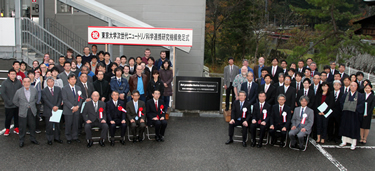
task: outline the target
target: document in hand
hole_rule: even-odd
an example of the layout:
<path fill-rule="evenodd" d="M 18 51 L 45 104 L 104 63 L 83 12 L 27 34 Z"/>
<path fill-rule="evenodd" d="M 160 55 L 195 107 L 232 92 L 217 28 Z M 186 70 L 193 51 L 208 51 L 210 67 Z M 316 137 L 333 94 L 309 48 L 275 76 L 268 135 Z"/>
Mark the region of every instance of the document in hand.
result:
<path fill-rule="evenodd" d="M 51 122 L 60 123 L 61 118 L 63 110 L 57 110 L 55 113 L 52 109 L 52 115 L 49 120 Z"/>
<path fill-rule="evenodd" d="M 324 101 L 318 108 L 319 111 L 322 112 L 324 112 L 327 108 L 328 106 Z"/>
<path fill-rule="evenodd" d="M 327 112 L 328 113 L 324 115 L 327 119 L 329 116 L 333 111 L 331 109 Z"/>

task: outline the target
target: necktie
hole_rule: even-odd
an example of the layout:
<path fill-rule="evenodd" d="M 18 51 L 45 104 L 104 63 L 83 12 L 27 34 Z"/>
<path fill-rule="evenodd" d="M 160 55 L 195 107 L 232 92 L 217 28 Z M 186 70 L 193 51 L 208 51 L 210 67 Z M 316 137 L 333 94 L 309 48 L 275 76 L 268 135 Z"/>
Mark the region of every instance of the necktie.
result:
<path fill-rule="evenodd" d="M 247 96 L 251 95 L 250 94 L 251 87 L 251 83 L 248 83 L 248 92 Z"/>
<path fill-rule="evenodd" d="M 137 114 L 138 112 L 138 102 L 136 102 L 135 105 L 135 110 Z"/>
<path fill-rule="evenodd" d="M 334 70 L 330 71 L 332 72 L 332 75 L 334 75 Z"/>
<path fill-rule="evenodd" d="M 275 67 L 273 67 L 272 74 L 274 78 L 275 75 Z"/>
<path fill-rule="evenodd" d="M 335 90 L 335 103 L 337 100 L 337 92 Z"/>
<path fill-rule="evenodd" d="M 72 89 L 72 90 L 74 98 L 76 98 L 76 94 L 73 86 Z"/>
<path fill-rule="evenodd" d="M 282 108 L 281 106 L 279 111 L 280 117 L 282 113 Z"/>
<path fill-rule="evenodd" d="M 316 94 L 317 88 L 317 86 L 314 86 L 314 94 Z"/>
<path fill-rule="evenodd" d="M 94 102 L 95 113 L 96 111 L 97 113 L 97 102 Z"/>
<path fill-rule="evenodd" d="M 311 77 L 315 76 L 314 75 L 314 71 L 311 72 Z"/>
<path fill-rule="evenodd" d="M 117 107 L 117 102 L 114 102 L 115 107 Z"/>
<path fill-rule="evenodd" d="M 240 109 L 242 112 L 243 103 L 244 102 L 240 102 Z"/>
<path fill-rule="evenodd" d="M 304 96 L 307 96 L 307 91 L 305 90 Z"/>
<path fill-rule="evenodd" d="M 269 86 L 265 85 L 265 93 L 267 93 Z"/>
<path fill-rule="evenodd" d="M 348 88 L 345 88 L 345 93 L 349 92 L 348 91 Z"/>
<path fill-rule="evenodd" d="M 302 119 L 302 116 L 304 112 L 304 108 L 302 108 L 300 116 Z"/>
<path fill-rule="evenodd" d="M 260 113 L 262 113 L 263 109 L 263 104 L 261 104 L 260 107 Z"/>
<path fill-rule="evenodd" d="M 54 95 L 54 93 L 52 88 L 51 87 L 51 93 L 53 97 Z"/>
<path fill-rule="evenodd" d="M 84 84 L 84 86 L 86 94 L 86 98 L 89 98 L 88 90 L 86 84 Z"/>
<path fill-rule="evenodd" d="M 299 83 L 297 83 L 297 93 L 299 91 L 300 87 Z"/>
<path fill-rule="evenodd" d="M 158 110 L 158 106 L 157 101 L 155 101 L 155 106 L 157 112 Z"/>

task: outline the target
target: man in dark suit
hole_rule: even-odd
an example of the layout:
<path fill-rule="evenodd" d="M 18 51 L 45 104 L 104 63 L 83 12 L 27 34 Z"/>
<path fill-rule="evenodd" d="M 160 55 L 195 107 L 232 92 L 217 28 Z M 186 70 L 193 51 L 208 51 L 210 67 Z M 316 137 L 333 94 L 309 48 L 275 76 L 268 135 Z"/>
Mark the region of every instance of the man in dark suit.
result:
<path fill-rule="evenodd" d="M 81 89 L 79 86 L 75 86 L 76 82 L 76 75 L 73 74 L 69 75 L 68 80 L 69 84 L 63 87 L 62 90 L 63 110 L 64 117 L 65 121 L 65 133 L 68 145 L 69 144 L 71 144 L 73 139 L 77 142 L 81 142 L 78 138 L 78 133 L 79 113 L 80 113 L 79 109 L 83 101 L 81 94 L 82 94 Z"/>
<path fill-rule="evenodd" d="M 268 69 L 270 74 L 271 74 L 273 82 L 276 83 L 278 82 L 278 79 L 279 73 L 283 73 L 283 69 L 280 67 L 278 65 L 279 60 L 277 58 L 273 58 L 272 61 L 272 67 L 271 65 Z"/>
<path fill-rule="evenodd" d="M 260 132 L 259 141 L 257 147 L 260 148 L 262 147 L 263 138 L 268 127 L 269 123 L 270 115 L 272 115 L 271 106 L 271 105 L 265 102 L 266 98 L 266 94 L 264 92 L 260 92 L 258 95 L 259 102 L 253 105 L 252 119 L 250 127 L 251 137 L 252 141 L 251 145 L 253 148 L 256 144 L 256 129 L 260 127 Z"/>
<path fill-rule="evenodd" d="M 239 95 L 239 99 L 234 102 L 231 114 L 231 119 L 229 123 L 229 140 L 224 144 L 228 144 L 233 143 L 233 139 L 234 129 L 237 126 L 242 126 L 242 135 L 243 141 L 242 143 L 243 147 L 246 147 L 247 131 L 248 126 L 248 122 L 251 116 L 251 106 L 250 102 L 246 101 L 246 92 L 240 90 Z"/>
<path fill-rule="evenodd" d="M 298 67 L 296 71 L 297 72 L 304 74 L 305 73 L 305 69 L 304 65 L 305 65 L 303 60 L 299 60 L 297 64 L 298 64 Z"/>
<path fill-rule="evenodd" d="M 336 79 L 333 83 L 334 90 L 333 92 L 335 100 L 334 104 L 332 108 L 333 112 L 329 117 L 328 124 L 328 131 L 329 140 L 332 140 L 336 142 L 334 143 L 340 143 L 341 138 L 339 135 L 339 131 L 341 120 L 341 115 L 342 109 L 340 104 L 340 100 L 344 94 L 344 92 L 340 90 L 341 88 L 341 81 L 337 80 Z"/>
<path fill-rule="evenodd" d="M 255 66 L 253 72 L 254 70 L 254 76 L 255 78 L 259 78 L 261 77 L 261 73 L 263 68 L 268 68 L 264 65 L 265 61 L 264 57 L 260 57 L 258 60 L 258 65 Z"/>
<path fill-rule="evenodd" d="M 307 96 L 309 99 L 309 104 L 308 102 L 307 106 L 312 109 L 314 105 L 315 96 L 314 92 L 311 88 L 311 86 L 310 88 L 311 83 L 310 79 L 305 79 L 303 82 L 303 87 L 297 94 L 297 106 L 301 106 L 300 102 L 299 101 L 300 97 L 305 96 Z"/>
<path fill-rule="evenodd" d="M 332 75 L 336 75 L 334 74 L 338 73 L 340 72 L 336 70 L 336 62 L 332 61 L 334 62 L 330 62 L 330 72 Z"/>
<path fill-rule="evenodd" d="M 346 77 L 349 77 L 349 75 L 345 73 L 346 66 L 344 65 L 346 64 L 340 64 L 339 67 L 339 72 L 341 79 L 342 83 L 344 81 L 342 80 Z"/>
<path fill-rule="evenodd" d="M 86 138 L 88 141 L 87 147 L 91 147 L 93 145 L 92 134 L 92 130 L 90 130 L 94 127 L 99 127 L 101 130 L 101 134 L 99 142 L 99 144 L 103 147 L 105 146 L 104 141 L 107 137 L 108 129 L 108 125 L 106 121 L 106 111 L 104 110 L 106 107 L 105 103 L 99 100 L 100 96 L 98 92 L 94 91 L 92 94 L 92 101 L 86 102 L 85 106 L 82 113 L 83 118 L 85 122 L 85 126 Z"/>
<path fill-rule="evenodd" d="M 329 65 L 325 65 L 323 68 L 327 75 L 327 80 L 325 80 L 329 83 L 332 83 L 334 80 L 334 74 L 331 73 L 331 69 L 330 69 Z"/>
<path fill-rule="evenodd" d="M 310 87 L 314 92 L 314 94 L 315 96 L 318 91 L 320 87 L 320 82 L 321 78 L 320 80 L 320 75 L 316 74 L 313 76 L 313 82 Z"/>
<path fill-rule="evenodd" d="M 123 146 L 125 143 L 125 135 L 127 127 L 126 120 L 126 113 L 125 109 L 126 107 L 124 102 L 120 100 L 119 99 L 119 92 L 115 91 L 113 91 L 111 95 L 112 99 L 106 102 L 106 109 L 107 119 L 109 127 L 111 139 L 110 140 L 111 146 L 114 146 L 115 142 L 115 138 L 114 138 L 116 130 L 116 126 L 120 126 L 121 134 L 121 138 L 120 142 Z M 119 110 L 122 109 L 124 110 Z"/>
<path fill-rule="evenodd" d="M 91 96 L 94 91 L 94 88 L 92 83 L 88 82 L 87 78 L 90 77 L 86 74 L 84 73 L 83 72 L 79 78 L 80 80 L 81 81 L 76 84 L 82 91 L 82 92 L 81 96 L 82 100 L 87 101 L 85 102 L 91 101 Z M 84 121 L 82 115 L 79 118 L 78 132 L 81 133 L 82 131 L 82 124 L 84 124 Z"/>
<path fill-rule="evenodd" d="M 303 77 L 302 73 L 297 72 L 295 75 L 295 79 L 296 80 L 292 81 L 291 86 L 295 88 L 296 90 L 297 95 L 298 93 L 298 91 L 302 89 L 303 89 L 303 85 L 302 78 Z"/>
<path fill-rule="evenodd" d="M 246 100 L 250 102 L 251 105 L 255 103 L 258 91 L 258 83 L 257 85 L 254 81 L 253 83 L 253 74 L 252 72 L 248 72 L 247 75 L 247 79 L 248 81 L 241 84 L 241 91 L 247 92 L 246 93 Z"/>
<path fill-rule="evenodd" d="M 285 105 L 286 97 L 285 95 L 281 94 L 278 97 L 278 104 L 272 106 L 272 114 L 270 120 L 270 128 L 269 132 L 272 138 L 271 145 L 274 145 L 276 142 L 276 132 L 278 129 L 281 133 L 281 142 L 280 147 L 282 147 L 285 145 L 284 140 L 285 142 L 286 133 L 290 128 L 291 118 L 292 114 L 291 113 L 291 109 L 289 106 Z"/>
<path fill-rule="evenodd" d="M 285 75 L 283 73 L 279 73 L 278 78 L 278 82 L 276 82 L 272 85 L 276 88 L 277 88 L 284 85 Z"/>
<path fill-rule="evenodd" d="M 285 105 L 291 107 L 291 110 L 294 110 L 295 104 L 296 92 L 295 88 L 291 87 L 290 85 L 291 81 L 291 77 L 288 75 L 286 76 L 285 77 L 284 86 L 281 86 L 277 88 L 276 95 L 277 96 L 281 94 L 284 94 L 286 96 L 286 100 Z M 276 103 L 278 103 L 277 100 Z"/>
<path fill-rule="evenodd" d="M 45 87 L 42 91 L 42 97 L 44 105 L 43 104 L 44 109 L 43 116 L 45 117 L 46 125 L 46 130 L 47 144 L 52 145 L 52 141 L 54 140 L 56 142 L 60 143 L 64 142 L 60 139 L 60 122 L 56 123 L 52 122 L 49 121 L 51 116 L 52 116 L 52 111 L 56 112 L 61 106 L 62 102 L 62 99 L 61 88 L 54 86 L 54 81 L 53 77 L 48 77 L 47 80 L 47 87 Z"/>
<path fill-rule="evenodd" d="M 358 86 L 359 84 L 358 90 L 363 89 L 364 89 L 364 82 L 363 77 L 364 79 L 364 73 L 359 71 L 359 72 L 356 73 L 357 80 Z"/>
<path fill-rule="evenodd" d="M 271 105 L 273 105 L 274 104 L 274 100 L 276 92 L 276 88 L 271 84 L 271 76 L 272 75 L 268 74 L 264 77 L 266 83 L 265 84 L 260 86 L 259 91 L 260 92 L 265 92 L 266 96 L 266 102 Z"/>
<path fill-rule="evenodd" d="M 316 75 L 320 75 L 320 71 L 319 73 L 317 69 L 317 64 L 314 62 L 313 61 L 310 65 L 311 73 L 311 77 L 312 77 Z"/>
<path fill-rule="evenodd" d="M 145 122 L 146 120 L 146 107 L 144 102 L 140 100 L 140 94 L 137 90 L 133 90 L 132 95 L 131 95 L 133 100 L 126 103 L 127 118 L 130 123 L 130 128 L 133 135 L 133 143 L 137 142 L 137 140 L 142 143 L 143 139 L 142 138 L 146 124 Z M 136 128 L 138 125 L 138 138 L 135 136 L 137 135 Z"/>
<path fill-rule="evenodd" d="M 288 65 L 286 60 L 281 60 L 281 64 L 280 65 L 283 71 L 281 72 L 285 75 L 288 75 L 288 71 L 287 67 Z"/>
<path fill-rule="evenodd" d="M 147 121 L 148 125 L 154 125 L 155 129 L 155 138 L 157 142 L 163 142 L 164 140 L 164 136 L 165 130 L 167 126 L 167 122 L 165 118 L 166 109 L 164 106 L 164 101 L 159 99 L 161 95 L 160 91 L 158 90 L 154 90 L 153 95 L 152 93 L 153 98 L 147 101 Z"/>
<path fill-rule="evenodd" d="M 343 86 L 341 86 L 340 91 L 342 91 L 344 94 L 350 92 L 350 84 L 351 82 L 349 77 L 344 77 L 342 80 Z"/>

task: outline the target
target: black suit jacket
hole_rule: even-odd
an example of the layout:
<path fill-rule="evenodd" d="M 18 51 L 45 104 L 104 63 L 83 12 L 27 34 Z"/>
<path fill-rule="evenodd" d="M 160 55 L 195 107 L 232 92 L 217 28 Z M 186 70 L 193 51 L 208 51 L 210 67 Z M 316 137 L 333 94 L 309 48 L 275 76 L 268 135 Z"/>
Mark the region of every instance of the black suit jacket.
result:
<path fill-rule="evenodd" d="M 259 122 L 265 121 L 268 125 L 271 116 L 272 114 L 272 112 L 271 105 L 266 102 L 264 104 L 263 109 L 264 110 L 260 111 L 260 104 L 259 102 L 253 105 L 253 107 L 252 120 L 256 120 L 259 125 Z M 267 114 L 265 119 L 263 119 L 263 114 L 264 116 L 263 112 L 265 109 Z"/>
<path fill-rule="evenodd" d="M 87 120 L 91 120 L 89 121 L 93 122 L 97 120 L 100 122 L 103 120 L 107 121 L 106 120 L 107 116 L 106 115 L 106 104 L 103 102 L 99 100 L 97 103 L 98 105 L 98 109 L 95 113 L 95 109 L 94 106 L 93 101 L 86 102 L 86 103 L 83 110 L 82 115 L 83 118 L 86 123 Z M 102 118 L 100 118 L 100 109 L 103 109 L 102 116 Z"/>
<path fill-rule="evenodd" d="M 328 105 L 327 109 L 322 113 L 326 114 L 331 108 L 332 110 L 332 107 L 335 102 L 334 94 L 331 91 L 326 97 L 326 98 L 324 102 Z M 314 104 L 314 108 L 313 108 L 315 113 L 318 114 L 319 112 L 318 107 L 321 105 L 322 101 L 322 93 L 317 93 L 317 95 L 315 97 Z"/>
<path fill-rule="evenodd" d="M 297 95 L 299 93 L 297 92 L 301 89 L 303 89 L 303 84 L 301 79 L 301 82 L 299 84 L 299 90 L 297 90 L 296 80 L 294 80 L 291 82 L 291 86 L 295 88 L 296 90 Z M 297 98 L 297 100 L 298 100 L 298 99 Z"/>
<path fill-rule="evenodd" d="M 315 96 L 314 91 L 313 89 L 309 88 L 307 95 L 309 99 L 309 102 L 307 106 L 312 109 L 313 109 L 314 105 Z M 304 95 L 304 88 L 303 88 L 299 90 L 297 94 L 297 100 L 296 98 L 297 104 L 297 106 L 301 106 L 300 102 L 299 101 L 300 97 Z"/>
<path fill-rule="evenodd" d="M 277 96 L 281 94 L 284 94 L 286 96 L 286 100 L 285 105 L 290 106 L 293 111 L 295 107 L 295 104 L 296 92 L 295 88 L 294 88 L 290 86 L 289 87 L 287 90 L 287 91 L 285 94 L 284 87 L 286 86 L 281 86 L 277 88 L 275 102 L 276 100 L 275 104 L 278 104 L 277 100 Z"/>
<path fill-rule="evenodd" d="M 148 100 L 146 105 L 147 113 L 147 118 L 148 120 L 152 120 L 152 118 L 159 116 L 159 118 L 164 117 L 165 117 L 165 108 L 166 110 L 164 103 L 164 101 L 159 99 L 158 100 L 158 109 L 155 108 L 155 105 L 153 97 L 152 99 Z M 161 113 L 161 108 L 160 108 L 163 104 L 163 108 L 164 107 L 162 112 Z"/>
<path fill-rule="evenodd" d="M 85 87 L 84 89 L 83 83 L 79 82 L 80 83 L 75 84 L 81 88 L 82 95 L 81 96 L 85 101 L 87 98 L 91 98 L 91 95 L 94 91 L 94 87 L 92 83 L 86 82 L 88 91 L 88 94 L 86 94 Z"/>
<path fill-rule="evenodd" d="M 231 119 L 235 120 L 235 122 L 238 118 L 242 118 L 243 110 L 246 107 L 247 110 L 245 116 L 246 114 L 246 117 L 242 119 L 244 119 L 248 122 L 251 117 L 251 105 L 249 101 L 245 100 L 241 110 L 240 101 L 238 100 L 236 100 L 233 105 L 233 107 L 231 113 Z"/>
<path fill-rule="evenodd" d="M 266 93 L 265 92 L 266 96 L 266 102 L 271 105 L 275 104 L 274 103 L 276 92 L 276 88 L 271 84 L 268 89 Z M 263 91 L 264 93 L 265 91 L 265 84 L 263 85 L 261 85 L 259 89 L 259 92 Z"/>
<path fill-rule="evenodd" d="M 314 93 L 314 88 L 315 84 L 313 83 L 311 83 L 310 88 Z M 318 90 L 321 89 L 321 85 L 319 82 L 318 87 L 316 91 L 316 92 L 320 91 Z"/>
<path fill-rule="evenodd" d="M 271 66 L 267 68 L 269 69 L 268 70 L 271 76 L 272 80 L 276 83 L 278 83 L 278 77 L 279 73 L 283 73 L 283 69 L 280 67 L 278 65 L 274 76 L 272 74 L 272 66 Z"/>
<path fill-rule="evenodd" d="M 104 80 L 98 80 L 94 81 L 93 86 L 94 86 L 94 90 L 99 92 L 100 97 L 100 101 L 102 97 L 104 97 L 107 99 L 104 101 L 108 101 L 110 96 L 109 94 L 110 92 L 110 88 L 109 84 L 106 80 L 102 79 Z M 125 109 L 125 106 L 124 107 Z"/>
<path fill-rule="evenodd" d="M 48 86 L 42 90 L 42 94 L 43 106 L 44 110 L 43 111 L 43 116 L 48 117 L 52 116 L 52 108 L 55 106 L 59 107 L 60 109 L 62 100 L 61 88 L 60 88 L 56 86 L 53 87 L 54 95 L 52 96 L 51 92 Z"/>
<path fill-rule="evenodd" d="M 332 115 L 339 116 L 343 115 L 342 114 L 342 110 L 340 102 L 340 98 L 341 100 L 344 94 L 344 92 L 340 90 L 339 95 L 336 101 L 335 102 L 335 98 L 332 99 L 334 99 L 333 108 L 332 106 L 333 111 Z M 334 96 L 334 91 L 332 92 L 333 94 Z"/>
<path fill-rule="evenodd" d="M 344 78 L 349 77 L 349 75 L 344 72 L 344 73 L 341 77 L 340 81 L 343 83 Z"/>
<path fill-rule="evenodd" d="M 283 127 L 286 127 L 287 131 L 289 129 L 291 122 L 292 115 L 291 112 L 291 108 L 285 104 L 282 111 L 281 113 L 282 113 L 280 116 L 280 111 L 279 104 L 277 104 L 272 106 L 272 114 L 270 120 L 270 125 L 275 125 L 273 126 L 280 125 Z M 282 116 L 283 112 L 286 112 L 286 122 L 283 122 L 283 116 Z"/>
<path fill-rule="evenodd" d="M 298 67 L 297 66 L 296 72 L 299 72 L 303 74 L 304 76 L 305 70 L 307 68 L 303 67 L 301 72 L 300 72 Z"/>
<path fill-rule="evenodd" d="M 115 106 L 113 100 L 110 100 L 106 102 L 106 111 L 108 124 L 111 121 L 119 121 L 126 120 L 126 113 L 118 110 L 118 107 L 121 106 L 126 110 L 126 107 L 123 101 L 119 100 L 117 102 L 117 106 Z"/>
<path fill-rule="evenodd" d="M 136 113 L 134 106 L 133 100 L 132 100 L 126 103 L 127 118 L 129 122 L 131 120 L 134 119 L 135 121 L 135 117 L 139 115 L 140 110 L 139 109 L 141 108 L 144 110 L 140 113 L 142 113 L 140 118 L 139 119 L 139 120 L 142 119 L 145 121 L 146 121 L 146 114 L 147 112 L 145 103 L 143 101 L 139 100 L 138 101 L 138 113 Z"/>
<path fill-rule="evenodd" d="M 251 83 L 251 87 L 250 94 L 248 94 L 248 82 L 245 82 L 241 84 L 241 91 L 245 91 L 246 93 L 246 100 L 250 102 L 251 105 L 255 103 L 258 95 L 258 84 L 254 82 Z"/>

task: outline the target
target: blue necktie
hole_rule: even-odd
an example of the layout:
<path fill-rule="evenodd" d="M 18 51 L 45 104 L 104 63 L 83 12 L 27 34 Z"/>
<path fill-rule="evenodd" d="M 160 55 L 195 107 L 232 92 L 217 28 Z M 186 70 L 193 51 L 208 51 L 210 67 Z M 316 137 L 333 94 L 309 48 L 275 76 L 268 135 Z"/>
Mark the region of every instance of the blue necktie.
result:
<path fill-rule="evenodd" d="M 72 89 L 74 97 L 75 98 L 76 98 L 76 94 L 74 88 L 74 86 Z"/>
<path fill-rule="evenodd" d="M 302 119 L 302 116 L 304 112 L 304 108 L 302 108 L 300 116 Z"/>
<path fill-rule="evenodd" d="M 243 102 L 240 102 L 240 108 L 242 111 L 243 103 Z"/>
<path fill-rule="evenodd" d="M 135 105 L 135 110 L 138 116 L 138 102 L 136 102 Z"/>

